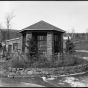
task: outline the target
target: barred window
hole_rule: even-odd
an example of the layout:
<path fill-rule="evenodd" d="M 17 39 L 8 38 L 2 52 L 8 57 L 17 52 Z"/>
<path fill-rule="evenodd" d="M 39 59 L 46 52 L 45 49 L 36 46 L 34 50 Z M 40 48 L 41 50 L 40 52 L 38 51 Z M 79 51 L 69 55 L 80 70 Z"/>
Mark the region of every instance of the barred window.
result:
<path fill-rule="evenodd" d="M 58 53 L 58 35 L 54 35 L 54 53 Z"/>
<path fill-rule="evenodd" d="M 46 52 L 47 48 L 47 36 L 45 35 L 38 35 L 38 49 L 41 54 L 45 54 L 43 53 Z"/>
<path fill-rule="evenodd" d="M 19 49 L 18 48 L 18 43 L 13 43 L 13 50 Z"/>
<path fill-rule="evenodd" d="M 46 41 L 47 40 L 47 36 L 38 36 L 38 41 Z"/>
<path fill-rule="evenodd" d="M 8 45 L 8 52 L 11 52 L 12 50 L 12 45 Z"/>
<path fill-rule="evenodd" d="M 23 34 L 22 46 L 22 52 L 26 51 L 25 50 L 26 38 L 26 34 Z"/>

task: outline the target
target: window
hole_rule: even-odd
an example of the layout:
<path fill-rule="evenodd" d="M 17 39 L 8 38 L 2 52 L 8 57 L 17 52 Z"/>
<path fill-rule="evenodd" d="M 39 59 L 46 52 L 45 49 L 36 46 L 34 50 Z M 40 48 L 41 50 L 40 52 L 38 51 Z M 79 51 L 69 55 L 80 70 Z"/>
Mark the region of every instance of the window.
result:
<path fill-rule="evenodd" d="M 45 35 L 38 35 L 38 49 L 41 54 L 44 54 L 46 52 L 47 48 L 47 36 Z"/>
<path fill-rule="evenodd" d="M 11 52 L 12 50 L 12 45 L 8 45 L 8 52 Z"/>
<path fill-rule="evenodd" d="M 18 48 L 18 43 L 13 43 L 13 50 L 17 50 Z"/>
<path fill-rule="evenodd" d="M 58 53 L 58 41 L 59 43 L 58 39 L 58 35 L 54 35 L 54 53 Z"/>
<path fill-rule="evenodd" d="M 45 36 L 38 36 L 38 41 L 46 41 L 47 39 L 47 37 Z"/>
<path fill-rule="evenodd" d="M 26 51 L 25 50 L 26 38 L 26 34 L 24 32 L 23 36 L 22 45 L 22 52 Z"/>

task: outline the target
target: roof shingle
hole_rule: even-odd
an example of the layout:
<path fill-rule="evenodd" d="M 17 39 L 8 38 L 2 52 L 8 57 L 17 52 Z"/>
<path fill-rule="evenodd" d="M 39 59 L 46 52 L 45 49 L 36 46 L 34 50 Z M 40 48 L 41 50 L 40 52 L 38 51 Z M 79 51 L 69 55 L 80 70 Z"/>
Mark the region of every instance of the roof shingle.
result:
<path fill-rule="evenodd" d="M 25 28 L 20 31 L 21 32 L 25 31 L 26 30 L 54 30 L 62 32 L 66 32 L 65 31 L 61 29 L 50 24 L 44 21 L 40 21 L 36 23 Z"/>

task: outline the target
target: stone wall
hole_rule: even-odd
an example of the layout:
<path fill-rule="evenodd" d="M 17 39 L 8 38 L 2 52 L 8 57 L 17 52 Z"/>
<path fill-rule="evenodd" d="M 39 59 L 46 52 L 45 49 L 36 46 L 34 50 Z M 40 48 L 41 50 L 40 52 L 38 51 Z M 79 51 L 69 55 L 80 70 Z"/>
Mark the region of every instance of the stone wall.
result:
<path fill-rule="evenodd" d="M 50 32 L 48 32 L 47 35 L 47 57 L 50 62 L 52 59 L 52 54 L 53 50 L 51 49 L 53 49 L 52 45 L 53 47 L 53 40 L 52 42 L 53 36 L 54 35 Z"/>
<path fill-rule="evenodd" d="M 9 40 L 6 40 L 6 48 L 8 52 L 8 45 L 12 45 L 12 47 L 11 51 L 13 52 L 14 50 L 13 49 L 13 45 L 14 43 L 18 43 L 18 50 L 21 51 L 22 49 L 22 37 L 18 38 L 12 39 Z"/>
<path fill-rule="evenodd" d="M 70 66 L 63 67 L 55 68 L 34 68 L 30 69 L 29 67 L 29 70 L 33 71 L 33 74 L 42 75 L 53 75 L 57 76 L 70 74 L 79 73 L 83 72 L 88 71 L 88 64 L 84 64 L 84 65 Z"/>
<path fill-rule="evenodd" d="M 27 42 L 29 38 L 32 38 L 32 32 L 27 32 L 26 35 L 26 44 L 27 46 Z M 27 53 L 28 49 L 27 51 L 27 47 L 25 47 L 25 53 Z"/>
<path fill-rule="evenodd" d="M 17 76 L 19 72 L 19 76 L 25 76 L 23 77 L 28 76 L 47 76 L 45 75 L 50 76 L 52 76 L 50 75 L 58 77 L 62 75 L 68 75 L 78 73 L 87 72 L 88 70 L 88 64 L 82 64 L 84 65 L 70 66 L 65 67 L 51 68 L 28 68 L 24 70 L 24 69 L 19 70 L 18 68 L 16 71 L 16 68 L 12 68 L 12 70 L 10 67 L 9 72 L 6 73 L 10 74 L 12 72 L 13 73 L 14 71 L 14 75 Z"/>

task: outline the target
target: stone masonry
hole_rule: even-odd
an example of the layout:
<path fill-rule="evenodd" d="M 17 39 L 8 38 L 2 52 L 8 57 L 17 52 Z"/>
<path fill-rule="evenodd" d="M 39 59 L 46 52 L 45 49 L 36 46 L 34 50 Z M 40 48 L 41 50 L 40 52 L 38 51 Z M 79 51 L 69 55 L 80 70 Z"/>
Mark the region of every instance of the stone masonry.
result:
<path fill-rule="evenodd" d="M 52 59 L 53 47 L 53 34 L 49 32 L 47 34 L 47 56 L 49 61 L 53 60 Z"/>
<path fill-rule="evenodd" d="M 26 35 L 26 44 L 27 46 L 27 42 L 29 38 L 32 38 L 32 32 L 27 32 Z M 26 47 L 25 48 L 25 53 L 27 53 L 27 51 L 28 51 Z"/>

